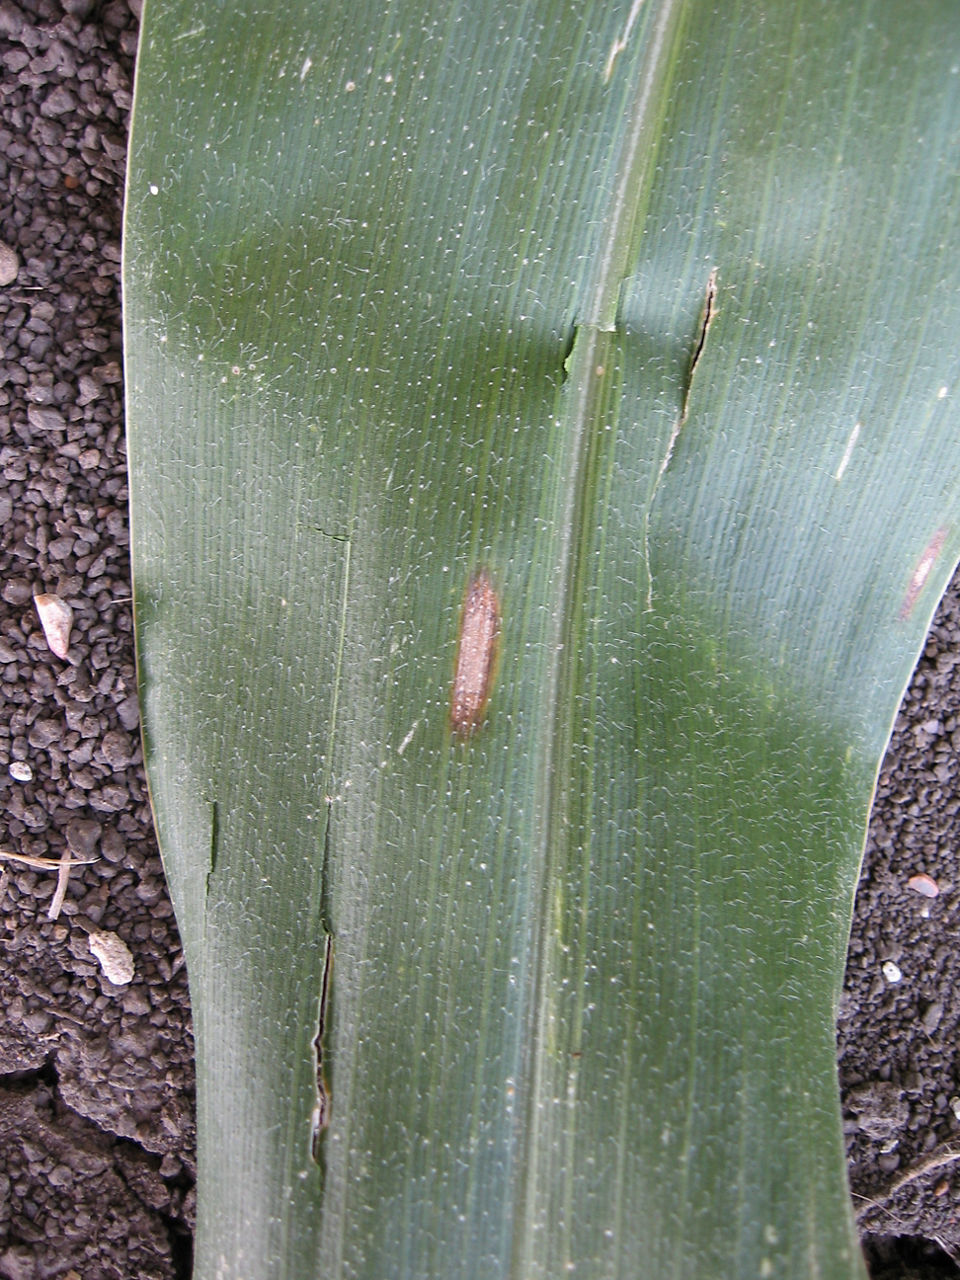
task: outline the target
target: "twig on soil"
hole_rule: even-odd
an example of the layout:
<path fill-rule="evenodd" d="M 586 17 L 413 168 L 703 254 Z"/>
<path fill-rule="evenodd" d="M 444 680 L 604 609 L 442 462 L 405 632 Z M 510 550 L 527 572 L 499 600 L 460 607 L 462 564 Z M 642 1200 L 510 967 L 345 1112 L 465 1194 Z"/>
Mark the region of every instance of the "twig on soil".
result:
<path fill-rule="evenodd" d="M 0 850 L 0 860 L 7 861 L 15 861 L 36 869 L 45 870 L 59 870 L 64 864 L 64 858 L 45 858 L 19 854 L 10 851 Z M 94 858 L 86 859 L 70 858 L 70 866 L 90 865 L 99 860 Z"/>
<path fill-rule="evenodd" d="M 951 1260 L 959 1269 L 960 1267 L 960 1259 L 944 1241 L 939 1237 L 934 1237 L 936 1244 Z"/>
<path fill-rule="evenodd" d="M 67 847 L 60 859 L 51 859 L 19 854 L 13 852 L 0 850 L 0 860 L 18 862 L 38 870 L 56 870 L 58 874 L 57 885 L 48 912 L 48 921 L 55 921 L 59 916 L 67 890 L 71 869 L 77 866 L 90 864 L 97 859 L 74 859 Z"/>
<path fill-rule="evenodd" d="M 57 885 L 48 912 L 48 921 L 52 922 L 57 920 L 65 898 L 72 864 L 71 854 L 69 848 L 65 848 L 58 871 Z"/>
<path fill-rule="evenodd" d="M 899 1175 L 878 1195 L 864 1202 L 856 1213 L 857 1221 L 874 1208 L 884 1209 L 886 1205 L 903 1187 L 935 1170 L 960 1159 L 960 1148 L 953 1147 L 936 1151 L 907 1169 Z"/>

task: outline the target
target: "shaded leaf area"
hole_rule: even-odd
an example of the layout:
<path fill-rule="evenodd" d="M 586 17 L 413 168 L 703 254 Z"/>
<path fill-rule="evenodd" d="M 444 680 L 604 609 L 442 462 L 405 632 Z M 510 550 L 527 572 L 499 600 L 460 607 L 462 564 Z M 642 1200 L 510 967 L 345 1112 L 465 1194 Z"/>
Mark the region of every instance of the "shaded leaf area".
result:
<path fill-rule="evenodd" d="M 198 1032 L 200 1187 L 197 1275 L 372 1276 L 470 1275 L 723 1276 L 862 1276 L 846 1193 L 835 1082 L 834 1014 L 872 777 L 927 621 L 957 555 L 960 468 L 951 395 L 957 360 L 956 42 L 947 4 L 710 6 L 679 2 L 657 6 L 449 5 L 232 7 L 148 6 L 141 48 L 128 195 L 125 285 L 138 634 L 147 757 L 162 846 L 187 953 Z M 472 734 L 450 734 L 450 688 L 465 586 L 482 568 L 501 604 L 499 659 L 485 723 Z"/>

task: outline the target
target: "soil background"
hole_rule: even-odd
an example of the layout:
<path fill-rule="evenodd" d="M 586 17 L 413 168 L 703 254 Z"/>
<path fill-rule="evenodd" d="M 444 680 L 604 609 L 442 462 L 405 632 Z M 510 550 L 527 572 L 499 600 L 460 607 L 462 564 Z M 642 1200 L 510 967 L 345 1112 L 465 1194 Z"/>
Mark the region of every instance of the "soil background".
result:
<path fill-rule="evenodd" d="M 185 1280 L 189 1276 L 195 1176 L 191 1028 L 184 963 L 154 838 L 139 745 L 128 556 L 119 281 L 122 191 L 139 7 L 121 0 L 0 0 L 0 787 L 0 848 L 22 856 L 76 860 L 57 920 L 48 919 L 58 875 L 14 861 L 0 862 L 0 1279 L 5 1280 Z M 838 1050 L 854 1203 L 873 1280 L 960 1276 L 960 1081 L 958 1077 L 960 844 L 960 579 L 945 596 L 908 692 L 881 772 L 858 899 L 838 1028 Z M 74 625 L 67 659 L 54 657 L 43 638 L 32 596 L 55 592 L 73 607 Z M 131 981 L 116 966 L 126 959 L 112 938 L 124 943 L 134 970 Z"/>

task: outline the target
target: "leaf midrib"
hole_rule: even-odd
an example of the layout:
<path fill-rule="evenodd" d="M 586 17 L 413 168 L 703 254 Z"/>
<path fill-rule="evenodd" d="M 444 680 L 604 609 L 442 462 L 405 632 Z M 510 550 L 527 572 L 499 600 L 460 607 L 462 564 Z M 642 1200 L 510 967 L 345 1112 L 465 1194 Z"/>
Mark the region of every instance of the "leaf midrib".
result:
<path fill-rule="evenodd" d="M 539 903 L 531 1026 L 532 1051 L 525 1131 L 527 1151 L 518 1206 L 519 1235 L 514 1246 L 513 1274 L 526 1277 L 536 1274 L 534 1240 L 538 1189 L 547 1173 L 541 1128 L 541 1102 L 548 1079 L 548 1026 L 554 1001 L 549 972 L 550 896 L 561 864 L 560 849 L 571 828 L 566 816 L 571 761 L 577 606 L 583 596 L 584 546 L 593 532 L 591 512 L 597 498 L 590 482 L 601 400 L 605 393 L 603 370 L 611 370 L 616 340 L 621 289 L 628 274 L 637 231 L 645 206 L 646 185 L 654 166 L 661 103 L 673 69 L 678 30 L 687 0 L 666 0 L 653 19 L 653 27 L 640 54 L 632 109 L 614 168 L 613 194 L 581 295 L 573 345 L 567 360 L 563 418 L 571 440 L 569 472 L 564 487 L 558 539 L 558 591 L 548 642 L 550 650 L 543 704 L 551 710 L 536 784 L 542 838 L 537 851 L 540 871 L 533 899 Z M 612 71 L 612 82 L 638 64 L 627 59 L 622 49 Z"/>

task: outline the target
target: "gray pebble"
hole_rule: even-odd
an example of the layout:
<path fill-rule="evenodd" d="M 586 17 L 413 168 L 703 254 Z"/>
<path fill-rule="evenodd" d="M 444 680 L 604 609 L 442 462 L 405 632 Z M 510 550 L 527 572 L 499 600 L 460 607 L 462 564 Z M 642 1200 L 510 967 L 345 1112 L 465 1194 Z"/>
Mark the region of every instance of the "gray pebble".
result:
<path fill-rule="evenodd" d="M 63 725 L 57 719 L 36 719 L 27 736 L 30 746 L 41 749 L 62 738 L 64 731 Z"/>
<path fill-rule="evenodd" d="M 59 1188 L 72 1186 L 74 1179 L 73 1173 L 65 1164 L 57 1164 L 46 1176 L 49 1185 Z"/>
<path fill-rule="evenodd" d="M 0 594 L 5 602 L 15 606 L 26 604 L 32 601 L 33 592 L 32 585 L 24 579 L 9 579 L 4 584 Z"/>
<path fill-rule="evenodd" d="M 922 1016 L 922 1024 L 925 1031 L 928 1035 L 932 1035 L 936 1031 L 940 1024 L 944 1011 L 944 1005 L 942 1001 L 934 1001 L 927 1006 Z"/>
<path fill-rule="evenodd" d="M 77 99 L 64 85 L 57 85 L 40 106 L 41 114 L 48 116 L 55 116 L 64 114 L 74 111 L 77 107 Z"/>
<path fill-rule="evenodd" d="M 124 787 L 116 785 L 105 785 L 97 791 L 91 791 L 89 797 L 90 806 L 100 812 L 121 812 L 129 807 L 131 801 L 129 791 Z"/>
<path fill-rule="evenodd" d="M 120 832 L 112 827 L 107 827 L 100 843 L 100 852 L 107 863 L 118 864 L 124 862 L 127 852 L 126 844 Z"/>
<path fill-rule="evenodd" d="M 89 374 L 81 374 L 78 384 L 79 393 L 77 399 L 77 405 L 84 406 L 100 398 L 103 391 L 103 386 L 99 379 Z"/>
<path fill-rule="evenodd" d="M 24 18 L 17 5 L 8 0 L 4 0 L 0 5 L 0 36 L 16 38 L 20 36 L 24 27 Z"/>
<path fill-rule="evenodd" d="M 111 768 L 119 770 L 124 768 L 131 763 L 133 756 L 133 745 L 128 735 L 118 730 L 111 730 L 104 735 L 101 744 L 101 751 L 104 758 Z"/>
<path fill-rule="evenodd" d="M 96 855 L 103 830 L 101 823 L 91 819 L 74 818 L 68 823 L 66 829 L 66 839 L 71 852 L 78 857 L 89 858 Z"/>
<path fill-rule="evenodd" d="M 47 432 L 45 431 L 63 430 L 66 425 L 63 415 L 55 408 L 32 404 L 27 407 L 27 418 L 29 423 L 35 430 Z"/>
<path fill-rule="evenodd" d="M 134 730 L 139 724 L 139 709 L 138 700 L 134 695 L 123 700 L 117 707 L 117 715 L 122 726 L 128 730 Z"/>

